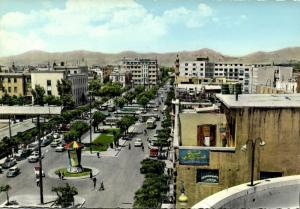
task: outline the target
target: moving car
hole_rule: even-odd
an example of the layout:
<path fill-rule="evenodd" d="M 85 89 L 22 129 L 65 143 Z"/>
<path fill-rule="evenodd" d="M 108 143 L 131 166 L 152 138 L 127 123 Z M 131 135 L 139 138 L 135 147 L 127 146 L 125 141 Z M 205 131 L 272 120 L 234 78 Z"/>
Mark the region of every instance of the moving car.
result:
<path fill-rule="evenodd" d="M 44 137 L 40 140 L 42 140 L 41 145 L 41 147 L 44 147 L 49 145 L 52 141 L 52 136 L 48 135 Z"/>
<path fill-rule="evenodd" d="M 52 147 L 56 147 L 60 144 L 62 143 L 62 139 L 60 138 L 56 139 L 54 139 L 54 141 L 49 145 Z"/>
<path fill-rule="evenodd" d="M 32 151 L 29 149 L 19 149 L 21 150 L 17 150 L 19 151 L 14 155 L 15 159 L 19 161 L 20 160 L 25 159 L 30 155 Z"/>
<path fill-rule="evenodd" d="M 17 163 L 16 159 L 12 158 L 6 158 L 6 159 L 2 165 L 1 164 L 2 168 L 6 169 L 9 168 L 10 168 L 17 164 Z"/>
<path fill-rule="evenodd" d="M 31 150 L 32 151 L 37 151 L 38 149 L 38 141 L 36 141 L 32 143 L 27 145 L 27 149 Z"/>
<path fill-rule="evenodd" d="M 40 161 L 39 160 L 39 152 L 38 151 L 34 151 L 28 158 L 28 162 L 33 163 Z M 43 158 L 43 156 L 44 158 L 43 153 L 41 157 Z"/>
<path fill-rule="evenodd" d="M 139 138 L 137 138 L 134 143 L 135 148 L 136 147 L 144 145 L 143 144 L 142 140 Z"/>
<path fill-rule="evenodd" d="M 55 148 L 55 152 L 61 152 L 65 151 L 65 147 L 61 144 L 59 145 Z"/>
<path fill-rule="evenodd" d="M 13 177 L 14 177 L 20 174 L 20 169 L 18 167 L 15 166 L 11 168 L 8 170 L 6 177 L 7 176 L 8 178 Z"/>

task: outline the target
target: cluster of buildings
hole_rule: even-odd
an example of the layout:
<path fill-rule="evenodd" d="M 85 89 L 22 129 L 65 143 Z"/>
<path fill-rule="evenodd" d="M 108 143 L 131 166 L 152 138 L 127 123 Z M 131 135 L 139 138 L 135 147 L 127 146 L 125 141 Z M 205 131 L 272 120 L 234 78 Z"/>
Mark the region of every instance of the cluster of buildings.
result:
<path fill-rule="evenodd" d="M 117 65 L 101 66 L 92 66 L 88 67 L 86 64 L 66 65 L 63 61 L 59 64 L 53 63 L 53 65 L 48 64 L 48 65 L 32 67 L 25 69 L 19 69 L 13 64 L 11 69 L 1 65 L 0 72 L 0 85 L 1 83 L 0 98 L 5 94 L 12 96 L 20 96 L 31 97 L 31 90 L 36 88 L 37 84 L 45 89 L 45 95 L 59 96 L 57 85 L 57 82 L 62 80 L 62 79 L 71 81 L 73 98 L 77 106 L 87 100 L 88 92 L 88 80 L 97 79 L 102 83 L 110 81 L 114 83 L 116 82 L 121 83 L 124 87 L 127 86 L 143 85 L 147 87 L 157 84 L 159 79 L 159 69 L 157 59 L 133 59 L 123 58 Z"/>
<path fill-rule="evenodd" d="M 261 65 L 255 64 L 210 62 L 207 58 L 202 58 L 195 61 L 179 61 L 178 56 L 175 63 L 175 92 L 176 98 L 173 102 L 174 126 L 174 163 L 176 171 L 176 205 L 189 209 L 202 200 L 220 191 L 243 183 L 250 182 L 250 179 L 259 180 L 299 174 L 300 170 L 299 140 L 300 136 L 299 130 L 300 126 L 300 100 L 298 75 L 294 73 L 292 67 L 277 66 L 270 64 Z M 183 190 L 186 196 L 183 203 L 180 199 Z"/>

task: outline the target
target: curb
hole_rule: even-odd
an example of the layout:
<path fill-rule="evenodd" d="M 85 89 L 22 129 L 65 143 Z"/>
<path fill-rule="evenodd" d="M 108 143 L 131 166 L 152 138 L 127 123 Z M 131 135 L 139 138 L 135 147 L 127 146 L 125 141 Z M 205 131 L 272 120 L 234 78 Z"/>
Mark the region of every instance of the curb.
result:
<path fill-rule="evenodd" d="M 64 180 L 78 180 L 90 178 L 90 177 L 88 174 L 87 176 L 73 177 L 64 177 Z M 59 179 L 58 179 L 57 175 L 54 173 L 56 169 L 57 169 L 59 168 L 55 168 L 50 170 L 49 169 L 48 173 L 47 173 L 50 178 L 54 178 L 58 180 L 61 180 Z M 99 174 L 101 172 L 96 168 L 87 166 L 87 167 L 84 168 L 88 168 L 92 169 L 93 176 L 95 176 Z"/>

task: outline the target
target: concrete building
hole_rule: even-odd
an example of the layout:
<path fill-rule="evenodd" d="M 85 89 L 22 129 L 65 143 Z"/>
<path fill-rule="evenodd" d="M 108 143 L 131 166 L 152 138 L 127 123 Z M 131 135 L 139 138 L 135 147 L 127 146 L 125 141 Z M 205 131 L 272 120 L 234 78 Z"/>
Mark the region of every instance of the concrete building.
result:
<path fill-rule="evenodd" d="M 117 82 L 122 84 L 124 88 L 127 85 L 131 85 L 132 80 L 132 76 L 130 71 L 120 67 L 121 66 L 116 66 L 113 71 L 109 77 L 113 84 Z"/>
<path fill-rule="evenodd" d="M 95 79 L 95 77 L 98 81 L 99 79 L 102 84 L 104 80 L 104 75 L 103 70 L 99 67 L 92 67 L 90 70 L 90 71 L 92 75 L 90 79 L 90 75 L 89 78 L 89 80 Z"/>
<path fill-rule="evenodd" d="M 87 66 L 65 66 L 63 62 L 60 66 L 54 65 L 52 70 L 39 70 L 31 72 L 32 88 L 34 89 L 36 85 L 39 85 L 45 89 L 45 94 L 50 95 L 59 96 L 57 86 L 57 82 L 62 79 L 70 80 L 72 84 L 72 94 L 76 105 L 82 104 L 87 100 L 88 90 L 88 70 Z"/>
<path fill-rule="evenodd" d="M 258 94 L 244 94 L 238 96 L 237 101 L 235 95 L 216 95 L 221 103 L 221 110 L 219 114 L 195 114 L 179 113 L 179 107 L 180 103 L 176 101 L 175 106 L 174 148 L 177 148 L 176 153 L 176 165 L 177 175 L 176 184 L 177 204 L 179 208 L 182 205 L 178 202 L 178 198 L 181 193 L 180 185 L 183 184 L 185 192 L 188 198 L 187 204 L 182 207 L 190 208 L 196 203 L 213 194 L 224 189 L 250 181 L 252 156 L 254 160 L 254 180 L 299 174 L 300 170 L 299 164 L 300 160 L 299 150 L 300 144 L 300 95 L 296 94 L 284 95 Z M 252 155 L 252 146 L 249 140 L 256 140 L 255 155 Z M 241 148 L 245 148 L 247 144 L 247 150 L 243 151 Z M 263 141 L 258 141 L 260 137 Z"/>
<path fill-rule="evenodd" d="M 272 66 L 265 66 L 261 67 L 255 67 L 251 68 L 250 74 L 249 85 L 249 93 L 256 93 L 256 86 L 265 86 L 276 87 L 276 81 L 286 82 L 287 81 L 292 78 L 293 74 L 293 69 L 292 67 Z"/>
<path fill-rule="evenodd" d="M 121 63 L 121 68 L 126 71 L 127 70 L 131 71 L 132 77 L 132 84 L 135 85 L 139 85 L 150 86 L 155 85 L 158 83 L 159 77 L 159 71 L 158 64 L 156 59 L 128 59 L 124 58 Z"/>
<path fill-rule="evenodd" d="M 208 58 L 197 58 L 196 61 L 185 61 L 180 63 L 179 68 L 179 76 L 191 77 L 208 78 L 213 78 L 213 63 L 210 63 Z"/>
<path fill-rule="evenodd" d="M 0 73 L 0 85 L 1 89 L 0 93 L 0 97 L 7 93 L 10 96 L 30 96 L 31 94 L 31 79 L 30 74 L 18 73 Z"/>

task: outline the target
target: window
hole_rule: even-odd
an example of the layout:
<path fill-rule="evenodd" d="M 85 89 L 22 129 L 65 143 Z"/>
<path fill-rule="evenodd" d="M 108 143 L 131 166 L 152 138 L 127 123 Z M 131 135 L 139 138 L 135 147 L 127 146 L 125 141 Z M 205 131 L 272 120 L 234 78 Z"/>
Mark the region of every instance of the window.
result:
<path fill-rule="evenodd" d="M 200 73 L 200 76 L 203 76 L 203 73 Z"/>
<path fill-rule="evenodd" d="M 195 69 L 197 68 L 193 68 L 193 71 L 197 70 Z"/>
<path fill-rule="evenodd" d="M 273 172 L 261 171 L 260 174 L 260 178 L 261 180 L 271 178 L 282 177 L 283 175 L 283 173 L 281 172 Z"/>
<path fill-rule="evenodd" d="M 196 63 L 193 63 L 193 66 L 196 66 Z"/>
<path fill-rule="evenodd" d="M 47 86 L 51 86 L 51 80 L 47 80 Z"/>
<path fill-rule="evenodd" d="M 74 70 L 74 74 L 77 74 L 77 72 L 78 71 Z"/>
<path fill-rule="evenodd" d="M 185 73 L 186 77 L 188 74 L 189 73 Z"/>
<path fill-rule="evenodd" d="M 11 87 L 8 87 L 8 92 L 11 93 Z"/>
<path fill-rule="evenodd" d="M 188 71 L 188 68 L 185 68 L 185 71 Z"/>
<path fill-rule="evenodd" d="M 52 94 L 51 90 L 48 90 L 47 93 L 47 95 L 52 95 Z"/>
<path fill-rule="evenodd" d="M 208 183 L 219 183 L 219 170 L 207 169 L 197 169 L 196 182 L 199 183 L 197 182 Z"/>
<path fill-rule="evenodd" d="M 14 83 L 17 83 L 17 78 L 14 78 Z"/>
<path fill-rule="evenodd" d="M 8 77 L 8 83 L 12 82 L 11 81 L 10 77 L 9 79 Z"/>
<path fill-rule="evenodd" d="M 17 87 L 14 87 L 14 93 L 17 93 Z"/>
<path fill-rule="evenodd" d="M 185 66 L 188 66 L 188 63 L 185 63 Z"/>

